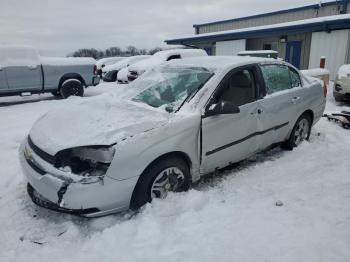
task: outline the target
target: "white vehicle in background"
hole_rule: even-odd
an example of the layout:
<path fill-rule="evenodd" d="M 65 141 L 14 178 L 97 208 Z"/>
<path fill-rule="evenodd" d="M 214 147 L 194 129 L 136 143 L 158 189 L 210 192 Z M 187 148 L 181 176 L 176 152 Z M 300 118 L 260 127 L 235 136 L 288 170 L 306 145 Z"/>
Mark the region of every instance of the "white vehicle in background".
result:
<path fill-rule="evenodd" d="M 106 82 L 114 82 L 118 79 L 117 78 L 118 71 L 133 64 L 138 62 L 149 58 L 151 56 L 149 55 L 137 55 L 135 56 L 127 57 L 116 63 L 106 66 L 102 69 L 103 80 Z"/>
<path fill-rule="evenodd" d="M 128 79 L 129 69 L 130 68 L 126 67 L 122 69 L 118 72 L 117 77 L 117 79 L 118 83 L 122 84 L 126 84 L 128 83 Z"/>
<path fill-rule="evenodd" d="M 98 84 L 100 79 L 96 74 L 96 60 L 92 58 L 82 57 L 48 57 L 39 55 L 39 51 L 31 47 L 5 45 L 0 47 L 0 96 L 6 96 L 26 94 L 51 93 L 55 96 L 60 96 L 64 98 L 71 96 L 83 96 L 84 92 L 84 87 L 93 86 Z"/>
<path fill-rule="evenodd" d="M 185 191 L 203 175 L 244 159 L 275 144 L 282 143 L 284 148 L 291 149 L 309 138 L 312 126 L 320 119 L 325 108 L 326 97 L 321 81 L 304 76 L 290 64 L 273 59 L 246 57 L 200 57 L 174 60 L 150 70 L 133 83 L 128 100 L 105 96 L 46 113 L 35 123 L 20 149 L 20 160 L 23 171 L 28 180 L 28 192 L 33 201 L 40 206 L 58 211 L 88 216 L 99 216 L 137 208 L 155 198 L 165 198 L 169 192 Z"/>
<path fill-rule="evenodd" d="M 144 61 L 139 62 L 129 67 L 128 80 L 129 82 L 134 80 L 146 71 L 146 70 L 151 69 L 156 66 L 168 61 L 175 59 L 179 59 L 191 57 L 208 56 L 206 52 L 204 50 L 200 49 L 171 49 L 173 50 L 168 50 L 160 51 L 156 53 L 150 58 Z"/>
<path fill-rule="evenodd" d="M 239 56 L 245 56 L 260 57 L 271 58 L 278 59 L 278 52 L 273 50 L 247 50 L 245 51 L 241 51 L 236 54 Z"/>
<path fill-rule="evenodd" d="M 102 77 L 102 68 L 104 68 L 104 67 L 115 63 L 119 61 L 120 61 L 126 57 L 105 57 L 107 58 L 102 58 L 97 61 L 96 64 L 97 73 Z"/>
<path fill-rule="evenodd" d="M 339 69 L 334 82 L 333 93 L 333 95 L 336 101 L 345 101 L 345 100 L 349 101 L 350 99 L 350 64 L 345 64 L 347 65 L 342 65 Z"/>

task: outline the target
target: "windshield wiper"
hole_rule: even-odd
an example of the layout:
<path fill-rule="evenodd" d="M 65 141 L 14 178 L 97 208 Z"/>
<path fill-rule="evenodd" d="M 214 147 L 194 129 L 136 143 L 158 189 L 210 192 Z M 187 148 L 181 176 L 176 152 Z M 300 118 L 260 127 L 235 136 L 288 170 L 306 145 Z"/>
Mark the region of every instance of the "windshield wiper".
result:
<path fill-rule="evenodd" d="M 205 82 L 201 83 L 194 91 L 188 94 L 184 100 L 175 111 L 176 112 L 178 112 L 182 106 L 183 106 L 185 102 L 190 101 L 198 92 L 209 80 L 214 74 L 215 73 L 212 73 Z"/>

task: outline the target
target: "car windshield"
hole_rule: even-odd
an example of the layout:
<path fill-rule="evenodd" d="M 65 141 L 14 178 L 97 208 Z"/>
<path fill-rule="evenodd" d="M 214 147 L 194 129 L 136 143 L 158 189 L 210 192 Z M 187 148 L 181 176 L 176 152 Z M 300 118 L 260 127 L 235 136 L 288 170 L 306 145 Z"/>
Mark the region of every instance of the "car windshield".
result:
<path fill-rule="evenodd" d="M 171 112 L 178 110 L 186 100 L 190 98 L 210 79 L 213 74 L 213 72 L 205 68 L 195 67 L 180 68 L 172 67 L 161 67 L 145 75 L 135 83 L 138 86 L 142 86 L 143 90 L 131 99 L 134 101 L 144 103 L 156 108 L 164 108 L 166 111 Z"/>

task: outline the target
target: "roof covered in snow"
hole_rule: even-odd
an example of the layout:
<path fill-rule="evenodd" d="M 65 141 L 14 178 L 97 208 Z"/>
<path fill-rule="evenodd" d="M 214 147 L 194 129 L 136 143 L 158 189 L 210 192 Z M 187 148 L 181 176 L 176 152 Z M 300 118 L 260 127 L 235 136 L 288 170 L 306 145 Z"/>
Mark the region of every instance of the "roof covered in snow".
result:
<path fill-rule="evenodd" d="M 307 32 L 312 32 L 328 30 L 334 30 L 341 29 L 350 28 L 350 14 L 344 14 L 342 15 L 337 15 L 314 18 L 295 21 L 276 24 L 253 27 L 238 29 L 217 32 L 201 34 L 183 37 L 181 38 L 165 40 L 166 44 L 176 44 L 191 43 L 202 42 L 206 40 L 211 41 L 221 41 L 239 39 L 251 38 L 255 38 L 263 36 L 270 35 Z"/>
<path fill-rule="evenodd" d="M 213 69 L 224 69 L 230 67 L 253 63 L 276 62 L 276 59 L 266 58 L 255 57 L 243 56 L 209 56 L 205 57 L 196 57 L 181 59 L 176 59 L 169 61 L 169 65 L 180 66 L 197 67 L 201 67 Z"/>

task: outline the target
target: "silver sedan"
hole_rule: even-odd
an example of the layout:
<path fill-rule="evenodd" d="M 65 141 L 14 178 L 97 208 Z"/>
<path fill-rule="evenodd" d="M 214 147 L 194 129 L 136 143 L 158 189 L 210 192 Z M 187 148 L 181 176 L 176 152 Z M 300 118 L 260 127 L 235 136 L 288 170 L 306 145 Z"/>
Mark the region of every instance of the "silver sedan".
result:
<path fill-rule="evenodd" d="M 318 80 L 304 76 L 290 64 L 271 59 L 244 57 L 199 57 L 173 61 L 149 71 L 130 85 L 130 93 L 127 98 L 119 100 L 106 95 L 87 99 L 74 105 L 47 113 L 36 122 L 20 149 L 20 157 L 23 171 L 28 180 L 28 193 L 36 204 L 53 210 L 93 217 L 138 208 L 154 198 L 164 198 L 170 192 L 185 191 L 203 175 L 244 159 L 275 144 L 279 144 L 290 150 L 309 138 L 311 128 L 322 116 L 326 101 L 322 84 Z"/>

